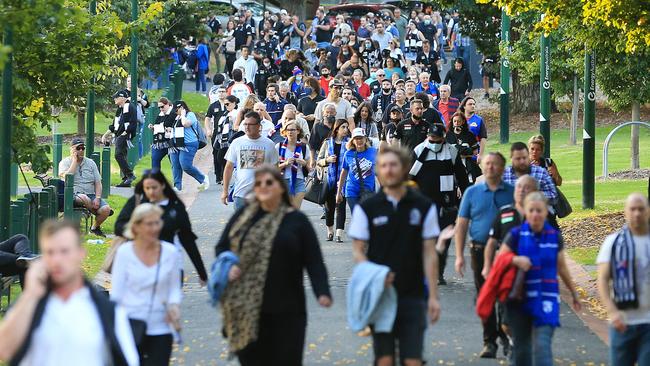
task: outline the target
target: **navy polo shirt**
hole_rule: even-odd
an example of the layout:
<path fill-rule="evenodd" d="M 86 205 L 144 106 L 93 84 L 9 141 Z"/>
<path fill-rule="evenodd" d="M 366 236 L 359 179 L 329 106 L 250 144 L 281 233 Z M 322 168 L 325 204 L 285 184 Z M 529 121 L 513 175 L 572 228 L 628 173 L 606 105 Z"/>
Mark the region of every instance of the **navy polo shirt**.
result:
<path fill-rule="evenodd" d="M 459 210 L 459 216 L 470 220 L 469 229 L 469 233 L 472 241 L 483 243 L 487 242 L 490 229 L 495 217 L 498 213 L 500 208 L 514 203 L 514 187 L 506 183 L 501 182 L 495 191 L 491 191 L 486 183 L 482 182 L 469 187 L 464 193 Z"/>

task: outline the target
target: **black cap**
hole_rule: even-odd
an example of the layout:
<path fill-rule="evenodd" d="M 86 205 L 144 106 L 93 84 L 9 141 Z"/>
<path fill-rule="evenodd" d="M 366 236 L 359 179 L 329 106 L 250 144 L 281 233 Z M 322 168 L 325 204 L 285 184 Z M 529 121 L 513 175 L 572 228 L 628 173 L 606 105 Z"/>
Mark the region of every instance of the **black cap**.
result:
<path fill-rule="evenodd" d="M 120 97 L 127 98 L 130 96 L 126 90 L 120 90 L 113 95 L 113 99 Z"/>
<path fill-rule="evenodd" d="M 77 137 L 76 137 L 71 140 L 71 146 L 75 146 L 81 144 L 85 144 L 85 140 L 81 138 Z"/>
<path fill-rule="evenodd" d="M 403 113 L 403 112 L 402 108 L 396 105 L 391 108 L 390 112 L 399 111 L 397 112 Z"/>
<path fill-rule="evenodd" d="M 441 137 L 445 137 L 445 128 L 443 125 L 439 124 L 433 124 L 428 128 L 427 133 L 428 135 L 433 136 Z"/>

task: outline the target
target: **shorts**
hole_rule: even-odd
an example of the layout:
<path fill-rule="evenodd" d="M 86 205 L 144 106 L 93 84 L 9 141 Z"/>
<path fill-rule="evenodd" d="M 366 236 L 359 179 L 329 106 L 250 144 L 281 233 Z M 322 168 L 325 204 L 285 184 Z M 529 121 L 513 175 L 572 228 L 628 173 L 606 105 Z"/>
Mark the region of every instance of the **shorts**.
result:
<path fill-rule="evenodd" d="M 426 300 L 418 298 L 406 298 L 398 300 L 397 313 L 392 333 L 374 333 L 374 328 L 372 334 L 375 359 L 386 356 L 395 356 L 396 350 L 396 345 L 399 350 L 400 360 L 411 359 L 421 360 L 423 351 L 424 339 L 424 335 L 426 328 Z"/>
<path fill-rule="evenodd" d="M 295 187 L 295 194 L 301 193 L 305 193 L 306 192 L 306 188 L 304 179 L 298 178 L 296 178 Z M 291 183 L 290 179 L 285 179 L 286 184 L 290 189 Z"/>
<path fill-rule="evenodd" d="M 105 206 L 109 205 L 108 204 L 104 199 L 100 198 L 100 202 L 99 207 L 97 210 L 91 210 L 94 214 L 98 210 Z M 94 201 L 96 197 L 96 195 L 94 194 L 84 194 L 92 201 Z M 76 198 L 82 193 L 75 193 L 75 198 Z"/>

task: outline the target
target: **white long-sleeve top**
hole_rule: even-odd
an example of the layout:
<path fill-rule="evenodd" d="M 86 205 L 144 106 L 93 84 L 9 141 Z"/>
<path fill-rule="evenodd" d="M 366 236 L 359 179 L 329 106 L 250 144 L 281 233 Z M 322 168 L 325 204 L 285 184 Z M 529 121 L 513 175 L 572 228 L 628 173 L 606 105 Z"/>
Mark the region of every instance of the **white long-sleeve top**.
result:
<path fill-rule="evenodd" d="M 110 298 L 125 309 L 129 318 L 147 321 L 147 335 L 160 335 L 172 333 L 172 328 L 165 320 L 166 306 L 172 304 L 180 304 L 182 298 L 181 281 L 181 272 L 178 249 L 172 244 L 162 241 L 161 245 L 160 268 L 151 313 L 149 311 L 156 274 L 157 263 L 151 266 L 145 265 L 136 255 L 133 242 L 129 241 L 123 244 L 117 251 L 112 268 L 112 287 Z"/>

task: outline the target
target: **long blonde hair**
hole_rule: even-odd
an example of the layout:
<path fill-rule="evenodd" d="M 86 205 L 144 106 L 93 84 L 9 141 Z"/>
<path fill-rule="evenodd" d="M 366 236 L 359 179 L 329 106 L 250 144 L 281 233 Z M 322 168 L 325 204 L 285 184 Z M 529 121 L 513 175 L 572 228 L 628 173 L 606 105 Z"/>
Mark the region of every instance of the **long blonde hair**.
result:
<path fill-rule="evenodd" d="M 133 227 L 139 224 L 146 218 L 153 215 L 157 215 L 160 219 L 163 214 L 163 210 L 157 205 L 150 203 L 142 203 L 137 206 L 132 213 L 128 223 L 126 224 L 124 234 L 125 237 L 132 240 L 136 238 L 133 231 Z"/>

